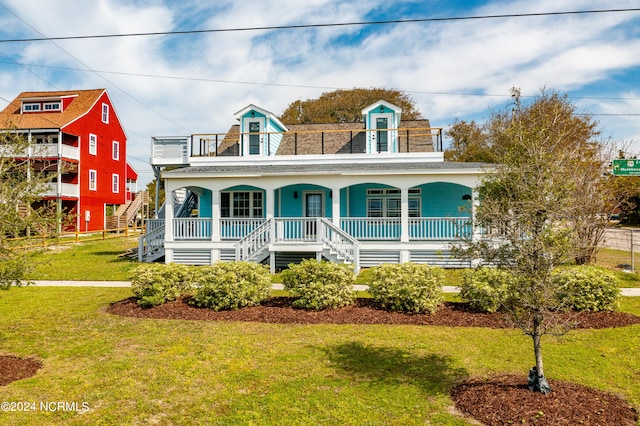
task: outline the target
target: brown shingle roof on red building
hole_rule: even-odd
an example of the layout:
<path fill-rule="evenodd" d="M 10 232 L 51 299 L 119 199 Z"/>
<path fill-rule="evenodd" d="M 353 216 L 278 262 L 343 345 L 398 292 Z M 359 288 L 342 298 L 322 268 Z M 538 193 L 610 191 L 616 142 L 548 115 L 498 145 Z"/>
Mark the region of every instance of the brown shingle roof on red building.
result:
<path fill-rule="evenodd" d="M 4 110 L 0 112 L 0 127 L 4 128 L 31 129 L 63 128 L 88 112 L 95 103 L 107 89 L 92 89 L 89 90 L 55 91 L 37 92 L 23 92 L 10 103 Z M 63 111 L 22 113 L 22 101 L 31 99 L 46 98 L 54 98 L 72 97 L 74 98 Z"/>

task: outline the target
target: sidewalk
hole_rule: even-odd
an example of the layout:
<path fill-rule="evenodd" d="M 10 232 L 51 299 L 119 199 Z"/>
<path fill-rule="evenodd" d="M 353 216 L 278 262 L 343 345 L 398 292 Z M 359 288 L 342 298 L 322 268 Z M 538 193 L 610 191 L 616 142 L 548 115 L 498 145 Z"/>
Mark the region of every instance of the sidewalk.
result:
<path fill-rule="evenodd" d="M 35 286 L 55 286 L 78 287 L 130 287 L 131 283 L 128 281 L 33 281 Z M 640 297 L 640 288 L 621 288 L 621 292 L 622 296 L 627 296 Z M 460 288 L 453 286 L 443 286 L 443 293 L 457 293 Z M 358 291 L 366 291 L 369 286 L 363 285 L 355 285 L 354 289 Z M 282 290 L 284 286 L 281 284 L 273 284 L 273 290 Z"/>

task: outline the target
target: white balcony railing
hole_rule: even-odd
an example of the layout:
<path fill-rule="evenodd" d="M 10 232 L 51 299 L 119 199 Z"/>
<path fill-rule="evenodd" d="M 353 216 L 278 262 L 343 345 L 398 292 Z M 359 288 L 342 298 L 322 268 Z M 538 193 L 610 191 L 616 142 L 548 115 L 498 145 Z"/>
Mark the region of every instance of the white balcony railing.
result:
<path fill-rule="evenodd" d="M 4 148 L 0 148 L 0 155 L 8 156 L 39 158 L 57 158 L 59 153 L 62 158 L 79 160 L 80 156 L 80 152 L 78 147 L 63 144 L 59 148 L 58 144 L 31 144 L 27 149 L 17 152 L 15 150 Z"/>
<path fill-rule="evenodd" d="M 61 197 L 79 198 L 79 193 L 80 193 L 78 184 L 62 183 L 57 183 L 47 183 L 43 192 L 42 196 L 47 197 L 58 197 L 58 191 Z"/>

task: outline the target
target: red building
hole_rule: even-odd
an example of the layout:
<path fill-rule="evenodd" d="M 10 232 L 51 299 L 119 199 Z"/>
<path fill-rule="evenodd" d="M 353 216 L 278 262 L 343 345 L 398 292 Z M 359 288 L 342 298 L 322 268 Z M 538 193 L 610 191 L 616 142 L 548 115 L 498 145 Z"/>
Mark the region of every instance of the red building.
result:
<path fill-rule="evenodd" d="M 55 200 L 58 210 L 69 214 L 72 222 L 64 228 L 85 231 L 101 230 L 107 228 L 107 218 L 114 215 L 119 206 L 126 204 L 132 197 L 128 190 L 135 187 L 136 173 L 126 160 L 126 135 L 105 88 L 89 90 L 35 92 L 23 92 L 0 113 L 0 128 L 21 134 L 31 142 L 28 154 L 35 166 L 45 170 L 48 175 L 48 189 L 43 195 L 43 199 Z"/>

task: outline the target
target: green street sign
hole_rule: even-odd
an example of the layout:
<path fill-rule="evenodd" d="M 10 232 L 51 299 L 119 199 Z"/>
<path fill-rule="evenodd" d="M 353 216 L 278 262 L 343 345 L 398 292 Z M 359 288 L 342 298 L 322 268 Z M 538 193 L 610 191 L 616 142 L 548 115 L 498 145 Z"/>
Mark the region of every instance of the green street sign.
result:
<path fill-rule="evenodd" d="M 613 161 L 613 175 L 618 176 L 640 176 L 640 159 L 617 159 Z"/>

